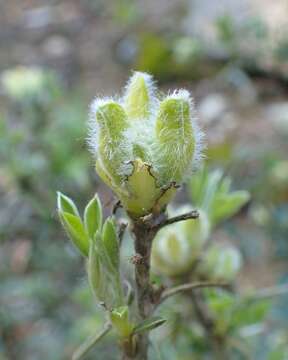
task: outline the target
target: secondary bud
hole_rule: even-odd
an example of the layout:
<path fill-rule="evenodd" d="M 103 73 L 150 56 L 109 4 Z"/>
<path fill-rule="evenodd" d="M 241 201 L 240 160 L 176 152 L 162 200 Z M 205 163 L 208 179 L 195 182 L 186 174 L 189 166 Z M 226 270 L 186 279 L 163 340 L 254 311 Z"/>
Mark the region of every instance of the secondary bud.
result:
<path fill-rule="evenodd" d="M 207 278 L 211 279 L 227 281 L 232 281 L 240 270 L 242 265 L 243 261 L 240 251 L 235 247 L 231 245 L 227 246 L 216 244 L 208 249 L 199 268 L 200 273 Z"/>
<path fill-rule="evenodd" d="M 198 257 L 210 233 L 210 225 L 206 214 L 202 211 L 200 211 L 199 218 L 188 220 L 167 226 L 159 231 L 154 240 L 152 250 L 152 268 L 158 273 L 173 276 L 179 275 L 189 271 L 194 262 Z M 192 210 L 190 207 L 186 206 L 179 209 L 175 214 L 185 213 Z"/>

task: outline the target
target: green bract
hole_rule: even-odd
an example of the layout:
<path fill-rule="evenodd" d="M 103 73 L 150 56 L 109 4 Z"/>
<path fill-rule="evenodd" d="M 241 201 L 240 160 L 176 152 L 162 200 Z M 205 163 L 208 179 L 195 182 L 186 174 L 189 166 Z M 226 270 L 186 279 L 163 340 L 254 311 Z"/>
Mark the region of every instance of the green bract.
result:
<path fill-rule="evenodd" d="M 152 212 L 159 212 L 164 208 L 174 195 L 177 188 L 191 172 L 200 157 L 201 147 L 200 134 L 194 116 L 194 109 L 189 93 L 184 90 L 176 91 L 162 100 L 156 97 L 152 77 L 146 73 L 135 72 L 128 83 L 124 96 L 120 100 L 106 99 L 96 99 L 92 104 L 89 124 L 90 128 L 90 145 L 96 157 L 96 169 L 100 177 L 115 193 L 130 216 L 136 218 Z"/>

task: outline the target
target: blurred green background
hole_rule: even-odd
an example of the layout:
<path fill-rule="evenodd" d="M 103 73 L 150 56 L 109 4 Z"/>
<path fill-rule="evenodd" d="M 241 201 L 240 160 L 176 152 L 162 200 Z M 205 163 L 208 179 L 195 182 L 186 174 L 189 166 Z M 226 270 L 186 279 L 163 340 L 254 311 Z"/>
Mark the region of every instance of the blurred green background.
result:
<path fill-rule="evenodd" d="M 133 70 L 147 71 L 154 75 L 163 91 L 183 87 L 190 89 L 195 99 L 199 120 L 205 130 L 207 143 L 206 160 L 210 167 L 220 167 L 233 178 L 234 187 L 251 191 L 252 199 L 240 214 L 217 230 L 214 236 L 215 241 L 227 241 L 238 245 L 244 257 L 245 264 L 238 280 L 238 287 L 244 291 L 286 283 L 288 279 L 288 6 L 287 0 L 218 0 L 160 0 L 156 2 L 151 0 L 86 0 L 80 1 L 0 0 L 0 107 L 0 360 L 69 359 L 76 346 L 102 323 L 102 315 L 93 302 L 85 280 L 84 265 L 62 232 L 55 209 L 55 193 L 59 190 L 74 198 L 82 206 L 98 191 L 108 214 L 115 199 L 98 179 L 93 168 L 93 160 L 86 147 L 86 122 L 90 100 L 97 95 L 109 95 L 117 93 Z M 288 360 L 288 296 L 277 297 L 261 318 L 261 326 L 248 330 L 253 359 Z M 190 329 L 187 325 L 186 337 L 175 346 L 164 344 L 162 349 L 152 354 L 152 359 L 188 359 L 185 351 Z M 116 360 L 114 342 L 108 337 L 89 358 Z M 187 195 L 184 190 L 178 197 L 178 202 L 185 202 Z M 168 313 L 173 317 L 173 306 Z"/>

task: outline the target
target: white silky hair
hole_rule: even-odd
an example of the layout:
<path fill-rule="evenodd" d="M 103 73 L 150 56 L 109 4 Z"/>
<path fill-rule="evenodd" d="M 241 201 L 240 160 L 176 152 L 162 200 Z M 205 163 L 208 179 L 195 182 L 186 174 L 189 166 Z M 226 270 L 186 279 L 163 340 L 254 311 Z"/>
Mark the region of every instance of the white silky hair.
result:
<path fill-rule="evenodd" d="M 182 181 L 185 182 L 191 175 L 195 171 L 199 168 L 203 159 L 204 139 L 204 133 L 200 129 L 197 118 L 194 103 L 188 91 L 184 89 L 176 90 L 171 94 L 168 95 L 165 100 L 173 99 L 186 101 L 189 105 L 190 121 L 192 129 L 192 133 L 194 144 L 194 149 L 193 154 L 182 175 Z M 166 165 L 163 161 L 163 158 L 171 157 L 175 156 L 176 160 L 174 169 L 171 169 L 171 176 L 165 181 L 174 181 L 173 177 L 177 171 L 177 161 L 181 160 L 182 156 L 186 149 L 191 145 L 190 143 L 191 139 L 185 136 L 184 129 L 184 125 L 178 130 L 170 130 L 166 128 L 161 130 L 167 135 L 174 139 L 177 136 L 182 137 L 183 141 L 179 144 L 175 144 L 173 149 L 167 147 L 166 144 L 160 144 L 156 141 L 154 152 L 157 160 L 155 163 L 157 171 L 160 175 Z"/>
<path fill-rule="evenodd" d="M 142 160 L 152 165 L 152 168 L 157 178 L 161 178 L 161 173 L 165 165 L 163 158 L 176 155 L 176 159 L 180 159 L 186 147 L 189 147 L 191 139 L 185 138 L 185 134 L 180 132 L 185 128 L 183 127 L 179 129 L 179 136 L 183 135 L 183 141 L 180 147 L 176 144 L 173 149 L 163 145 L 159 145 L 156 135 L 156 121 L 159 110 L 160 101 L 156 94 L 156 86 L 151 75 L 144 73 L 134 72 L 127 84 L 123 96 L 120 98 L 113 97 L 95 98 L 90 107 L 88 123 L 88 135 L 87 142 L 90 150 L 95 158 L 99 157 L 100 129 L 99 125 L 96 120 L 96 114 L 102 106 L 112 102 L 121 105 L 125 111 L 125 104 L 127 100 L 129 88 L 137 76 L 143 76 L 147 87 L 149 98 L 149 115 L 145 118 L 134 119 L 128 118 L 129 127 L 122 132 L 123 140 L 119 141 L 119 152 L 122 152 L 125 157 L 117 170 L 119 175 L 128 176 L 131 172 L 131 165 L 128 163 L 136 159 L 133 150 L 135 145 L 142 147 L 145 151 L 146 158 Z M 194 104 L 189 92 L 187 90 L 179 89 L 168 95 L 165 99 L 174 99 L 187 101 L 189 106 L 191 126 L 193 131 L 194 151 L 192 156 L 182 176 L 184 182 L 198 168 L 203 158 L 202 151 L 204 147 L 203 134 L 199 127 Z M 105 149 L 108 158 L 113 158 L 115 152 L 110 148 L 111 139 L 107 138 Z M 173 179 L 173 169 L 171 169 L 171 175 L 168 179 L 164 179 L 159 182 L 159 186 L 168 185 Z M 175 137 L 175 130 L 171 130 L 171 136 Z M 165 128 L 164 131 L 170 131 Z"/>
<path fill-rule="evenodd" d="M 101 154 L 99 152 L 100 136 L 101 130 L 96 118 L 97 111 L 101 111 L 101 107 L 108 104 L 112 103 L 116 103 L 121 105 L 121 99 L 117 98 L 109 97 L 104 98 L 95 98 L 92 103 L 90 107 L 88 122 L 88 136 L 87 140 L 88 146 L 91 152 L 96 160 L 101 158 Z M 113 149 L 111 146 L 111 140 L 106 134 L 105 145 L 105 153 L 107 158 L 111 160 L 116 156 L 122 153 L 123 157 L 127 161 L 123 161 L 120 163 L 118 163 L 118 168 L 114 170 L 116 170 L 120 176 L 125 176 L 130 173 L 132 168 L 130 164 L 128 159 L 132 157 L 132 146 L 131 142 L 127 141 L 123 131 L 123 139 L 119 142 L 117 150 Z M 105 166 L 103 159 L 101 159 L 102 164 L 105 168 Z"/>

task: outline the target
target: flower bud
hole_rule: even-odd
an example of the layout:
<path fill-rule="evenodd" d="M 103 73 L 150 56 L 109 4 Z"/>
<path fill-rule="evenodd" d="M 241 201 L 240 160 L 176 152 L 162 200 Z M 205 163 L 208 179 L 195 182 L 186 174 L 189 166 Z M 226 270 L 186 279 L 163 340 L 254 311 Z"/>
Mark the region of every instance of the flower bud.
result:
<path fill-rule="evenodd" d="M 187 170 L 191 165 L 195 150 L 195 139 L 194 132 L 191 120 L 192 112 L 192 104 L 188 91 L 179 91 L 163 100 L 160 104 L 156 122 L 156 133 L 158 144 L 158 155 L 161 168 L 160 176 L 162 181 L 172 181 L 181 182 Z"/>
<path fill-rule="evenodd" d="M 216 244 L 208 249 L 205 253 L 203 260 L 199 268 L 199 272 L 206 277 L 210 279 L 220 280 L 225 281 L 232 281 L 240 270 L 242 266 L 243 260 L 240 251 L 235 247 L 231 245 L 227 246 Z"/>
<path fill-rule="evenodd" d="M 96 122 L 99 129 L 99 166 L 103 166 L 103 171 L 106 171 L 111 182 L 116 185 L 120 185 L 121 181 L 121 175 L 123 172 L 122 168 L 124 165 L 123 159 L 127 156 L 125 146 L 125 141 L 124 132 L 128 126 L 126 113 L 125 112 L 121 105 L 111 101 L 107 101 L 97 107 L 95 114 L 96 118 Z"/>
<path fill-rule="evenodd" d="M 154 96 L 153 95 L 153 86 L 152 77 L 146 73 L 135 72 L 128 83 L 126 88 L 125 105 L 126 110 L 127 114 L 130 119 L 147 119 L 151 113 L 152 107 L 151 109 Z"/>
<path fill-rule="evenodd" d="M 177 188 L 185 179 L 195 166 L 201 150 L 201 146 L 198 128 L 193 113 L 193 107 L 188 91 L 179 91 L 161 101 L 156 98 L 151 75 L 135 72 L 128 84 L 123 99 L 116 101 L 110 99 L 94 101 L 91 108 L 90 125 L 90 143 L 92 150 L 96 157 L 96 170 L 101 178 L 115 193 L 130 216 L 136 218 L 154 212 L 161 212 L 173 197 Z"/>
<path fill-rule="evenodd" d="M 206 213 L 201 211 L 198 219 L 192 219 L 170 225 L 160 230 L 153 241 L 152 252 L 152 268 L 158 273 L 170 276 L 174 276 L 182 274 L 188 271 L 202 250 L 203 246 L 208 238 L 210 233 L 210 226 Z M 192 208 L 187 206 L 180 208 L 176 214 L 185 213 L 192 210 Z"/>

